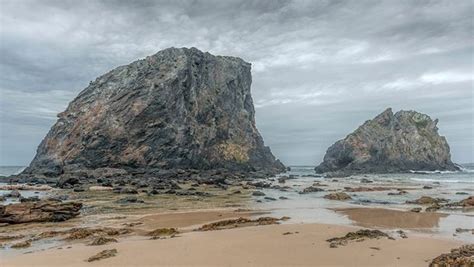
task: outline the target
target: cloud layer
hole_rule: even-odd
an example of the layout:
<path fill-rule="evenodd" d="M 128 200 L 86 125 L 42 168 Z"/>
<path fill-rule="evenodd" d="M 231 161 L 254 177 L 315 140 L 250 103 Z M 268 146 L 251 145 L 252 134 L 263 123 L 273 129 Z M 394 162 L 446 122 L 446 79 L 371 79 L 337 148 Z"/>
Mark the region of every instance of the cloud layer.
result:
<path fill-rule="evenodd" d="M 0 151 L 0 165 L 27 165 L 34 155 L 36 147 L 56 119 L 55 114 L 63 110 L 78 92 L 96 77 L 113 68 L 146 56 L 168 47 L 195 47 L 215 54 L 239 56 L 253 64 L 253 93 L 257 114 L 257 123 L 266 143 L 285 164 L 313 164 L 320 162 L 328 146 L 389 106 L 396 110 L 410 108 L 440 119 L 440 132 L 448 138 L 455 162 L 474 162 L 473 38 L 472 1 L 233 1 L 111 1 L 49 1 L 3 0 L 0 4 Z"/>

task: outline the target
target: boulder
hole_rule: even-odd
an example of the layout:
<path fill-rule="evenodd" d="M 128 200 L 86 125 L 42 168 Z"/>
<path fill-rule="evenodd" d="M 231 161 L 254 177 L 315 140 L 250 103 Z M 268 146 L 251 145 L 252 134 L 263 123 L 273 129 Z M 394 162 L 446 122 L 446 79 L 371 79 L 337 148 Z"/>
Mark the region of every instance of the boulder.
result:
<path fill-rule="evenodd" d="M 117 249 L 111 249 L 109 250 L 104 250 L 90 257 L 85 261 L 90 262 L 91 262 L 100 260 L 116 256 L 117 252 L 118 252 Z"/>
<path fill-rule="evenodd" d="M 18 249 L 27 248 L 31 246 L 31 242 L 30 240 L 26 240 L 24 241 L 18 242 L 11 245 L 11 248 Z"/>
<path fill-rule="evenodd" d="M 447 200 L 445 199 L 438 198 L 434 198 L 427 196 L 423 196 L 413 201 L 406 201 L 407 204 L 411 204 L 428 205 L 437 205 L 442 202 L 447 202 Z"/>
<path fill-rule="evenodd" d="M 31 197 L 20 197 L 20 202 L 36 202 L 40 201 L 39 197 L 37 196 L 33 196 Z"/>
<path fill-rule="evenodd" d="M 465 199 L 460 202 L 463 207 L 474 207 L 474 196 L 471 196 Z"/>
<path fill-rule="evenodd" d="M 298 193 L 303 194 L 304 194 L 316 192 L 321 192 L 325 190 L 322 189 L 317 187 L 311 186 L 310 186 L 306 188 L 302 191 Z"/>
<path fill-rule="evenodd" d="M 11 198 L 19 198 L 21 197 L 21 193 L 17 190 L 12 190 L 12 191 L 6 194 L 5 196 Z"/>
<path fill-rule="evenodd" d="M 128 196 L 124 198 L 122 198 L 116 201 L 117 203 L 121 204 L 138 203 L 144 203 L 144 201 L 133 196 Z"/>
<path fill-rule="evenodd" d="M 80 182 L 80 181 L 77 177 L 73 177 L 68 175 L 60 177 L 60 178 L 57 183 L 57 186 L 61 188 L 71 188 L 75 185 L 79 184 Z"/>
<path fill-rule="evenodd" d="M 409 211 L 417 213 L 421 212 L 422 208 L 418 207 L 414 207 L 416 208 L 413 208 Z"/>
<path fill-rule="evenodd" d="M 265 193 L 264 193 L 260 191 L 255 191 L 251 194 L 254 196 L 265 196 Z"/>
<path fill-rule="evenodd" d="M 121 188 L 120 193 L 121 194 L 138 194 L 138 192 L 135 188 L 125 187 L 126 188 Z"/>
<path fill-rule="evenodd" d="M 27 202 L 5 205 L 0 205 L 0 223 L 7 223 L 14 224 L 34 222 L 55 222 L 68 220 L 79 215 L 79 211 L 82 207 L 82 203 L 74 202 L 69 202 L 63 203 L 58 201 L 46 200 L 35 202 Z"/>
<path fill-rule="evenodd" d="M 93 246 L 97 246 L 104 245 L 110 243 L 115 243 L 119 242 L 114 238 L 111 238 L 100 236 L 96 238 L 88 245 Z"/>
<path fill-rule="evenodd" d="M 342 237 L 338 237 L 327 239 L 326 241 L 330 243 L 330 247 L 332 248 L 336 248 L 339 246 L 343 246 L 349 244 L 347 243 L 353 241 L 357 242 L 361 242 L 367 239 L 392 238 L 389 235 L 379 230 L 363 229 L 362 229 L 355 232 L 350 232 L 346 234 L 346 235 Z"/>
<path fill-rule="evenodd" d="M 335 193 L 331 193 L 327 195 L 324 196 L 325 199 L 336 200 L 341 200 L 339 201 L 348 200 L 352 199 L 351 196 L 346 193 L 342 192 L 339 192 Z"/>

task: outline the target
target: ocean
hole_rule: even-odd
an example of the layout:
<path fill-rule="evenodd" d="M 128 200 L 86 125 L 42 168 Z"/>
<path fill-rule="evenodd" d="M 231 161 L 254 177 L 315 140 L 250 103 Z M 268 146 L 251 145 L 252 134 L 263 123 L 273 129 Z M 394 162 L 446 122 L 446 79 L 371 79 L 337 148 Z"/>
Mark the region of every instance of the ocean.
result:
<path fill-rule="evenodd" d="M 18 174 L 23 171 L 26 167 L 27 166 L 0 166 L 0 176 L 7 176 L 11 175 Z"/>

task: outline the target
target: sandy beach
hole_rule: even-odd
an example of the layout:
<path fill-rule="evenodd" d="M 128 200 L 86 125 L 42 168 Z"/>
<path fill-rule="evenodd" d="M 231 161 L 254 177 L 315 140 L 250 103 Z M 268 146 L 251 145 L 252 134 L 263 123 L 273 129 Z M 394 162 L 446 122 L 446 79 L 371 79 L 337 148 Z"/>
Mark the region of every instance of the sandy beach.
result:
<path fill-rule="evenodd" d="M 68 196 L 69 200 L 84 203 L 80 215 L 63 222 L 39 222 L 4 225 L 0 229 L 0 266 L 296 266 L 427 266 L 437 257 L 463 245 L 474 243 L 472 231 L 473 209 L 456 207 L 427 212 L 428 205 L 407 203 L 427 194 L 438 198 L 449 197 L 452 203 L 467 198 L 455 192 L 472 192 L 468 184 L 458 183 L 441 186 L 431 181 L 426 182 L 400 177 L 359 176 L 343 179 L 330 179 L 311 176 L 311 169 L 294 169 L 289 175 L 298 175 L 281 185 L 278 178 L 232 185 L 225 189 L 206 184 L 194 185 L 189 182 L 182 182 L 176 194 L 163 193 L 152 196 L 143 190 L 131 197 L 109 191 L 87 190 L 83 192 L 60 189 L 44 191 L 38 194 L 30 190 L 22 190 L 21 195 L 38 195 L 42 198 Z M 330 200 L 323 197 L 329 193 L 345 191 L 352 198 L 345 201 Z M 350 192 L 350 188 L 359 188 L 363 179 L 370 179 L 372 184 L 363 186 L 364 191 Z M 325 191 L 301 194 L 307 187 L 318 186 Z M 211 195 L 179 195 L 183 192 L 209 192 Z M 89 262 L 90 258 L 105 252 L 105 257 Z M 407 190 L 405 194 L 396 194 L 400 189 Z M 19 202 L 14 198 L 8 198 L 9 203 Z M 129 198 L 137 202 L 120 202 Z M 383 191 L 371 190 L 384 187 Z M 362 228 L 366 232 L 359 237 Z M 345 239 L 345 235 L 357 237 Z M 417 213 L 411 210 L 419 207 Z M 336 238 L 336 242 L 326 240 Z"/>
<path fill-rule="evenodd" d="M 143 224 L 136 226 L 135 234 L 118 238 L 118 242 L 101 246 L 86 246 L 89 239 L 67 242 L 51 248 L 24 254 L 10 254 L 1 258 L 0 265 L 5 266 L 170 266 L 297 266 L 425 266 L 435 257 L 461 245 L 462 242 L 431 237 L 426 234 L 409 234 L 407 238 L 402 238 L 392 233 L 394 240 L 386 238 L 372 239 L 350 242 L 346 245 L 331 249 L 326 239 L 343 236 L 349 232 L 357 230 L 361 227 L 309 223 L 297 224 L 290 222 L 276 225 L 256 226 L 203 232 L 194 230 L 206 222 L 251 215 L 247 212 L 217 211 L 182 212 L 147 215 L 133 221 Z M 163 227 L 176 227 L 182 232 L 173 238 L 153 240 L 142 234 L 148 230 Z M 107 249 L 117 249 L 116 256 L 92 262 L 86 262 L 89 257 Z M 375 210 L 377 214 L 383 211 Z M 387 215 L 391 211 L 384 211 Z M 378 224 L 375 220 L 372 225 Z"/>

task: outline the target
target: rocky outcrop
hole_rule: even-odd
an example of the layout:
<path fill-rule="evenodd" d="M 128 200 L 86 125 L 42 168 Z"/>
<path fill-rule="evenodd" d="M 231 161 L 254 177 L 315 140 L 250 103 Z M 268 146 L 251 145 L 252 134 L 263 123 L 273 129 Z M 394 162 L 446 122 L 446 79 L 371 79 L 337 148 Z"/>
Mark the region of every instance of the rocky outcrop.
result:
<path fill-rule="evenodd" d="M 109 250 L 104 250 L 90 257 L 85 261 L 89 262 L 98 261 L 104 259 L 112 257 L 115 257 L 118 252 L 117 249 L 111 249 Z"/>
<path fill-rule="evenodd" d="M 125 66 L 119 67 L 96 79 L 71 102 L 65 111 L 58 115 L 59 119 L 38 147 L 36 156 L 24 173 L 52 176 L 109 168 L 115 172 L 138 173 L 155 169 L 196 169 L 200 170 L 221 169 L 244 171 L 258 171 L 279 172 L 285 170 L 284 166 L 273 156 L 269 148 L 264 146 L 264 142 L 255 125 L 255 113 L 250 90 L 251 82 L 251 65 L 238 57 L 216 56 L 202 52 L 195 48 L 169 48 Z"/>
<path fill-rule="evenodd" d="M 474 244 L 467 244 L 469 245 L 464 245 L 458 248 L 452 249 L 450 253 L 443 254 L 433 259 L 429 265 L 430 267 L 447 266 L 474 266 Z"/>
<path fill-rule="evenodd" d="M 394 114 L 389 108 L 371 120 L 367 121 L 355 131 L 342 140 L 338 141 L 328 149 L 321 164 L 315 168 L 316 172 L 321 173 L 332 172 L 345 174 L 362 173 L 383 173 L 404 172 L 422 170 L 432 171 L 437 170 L 449 170 L 454 171 L 459 169 L 451 160 L 449 145 L 444 137 L 439 135 L 437 126 L 438 120 L 433 120 L 427 115 L 412 111 L 400 111 Z"/>
<path fill-rule="evenodd" d="M 280 221 L 290 219 L 287 217 L 278 218 L 268 217 L 260 217 L 256 219 L 251 219 L 241 217 L 237 219 L 229 219 L 202 225 L 200 228 L 196 229 L 196 231 L 211 231 L 216 230 L 231 229 L 239 227 L 256 226 L 276 224 L 280 224 Z"/>
<path fill-rule="evenodd" d="M 351 196 L 346 193 L 342 192 L 337 192 L 335 193 L 331 193 L 327 195 L 324 196 L 325 199 L 334 200 L 344 201 L 345 200 L 350 200 L 352 199 Z"/>
<path fill-rule="evenodd" d="M 332 248 L 336 248 L 339 246 L 344 246 L 348 244 L 350 242 L 360 242 L 365 240 L 368 239 L 391 238 L 389 235 L 379 230 L 363 229 L 362 229 L 355 232 L 350 232 L 346 234 L 346 235 L 342 237 L 338 237 L 327 239 L 326 241 L 330 243 L 330 247 Z"/>
<path fill-rule="evenodd" d="M 0 223 L 7 223 L 14 224 L 34 222 L 55 222 L 67 220 L 79 215 L 79 211 L 82 207 L 82 203 L 72 202 L 62 203 L 62 202 L 50 200 L 45 200 L 37 202 L 28 202 L 5 205 L 0 205 Z"/>

